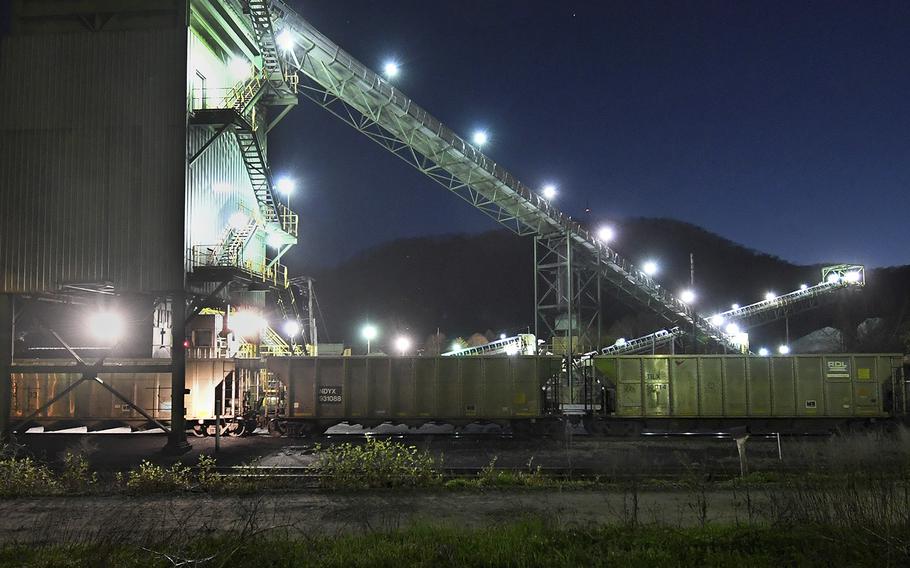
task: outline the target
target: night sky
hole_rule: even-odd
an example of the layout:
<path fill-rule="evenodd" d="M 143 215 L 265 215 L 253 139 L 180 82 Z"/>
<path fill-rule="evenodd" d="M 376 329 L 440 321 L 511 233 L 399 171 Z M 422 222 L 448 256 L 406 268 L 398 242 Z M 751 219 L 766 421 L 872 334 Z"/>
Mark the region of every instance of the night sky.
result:
<path fill-rule="evenodd" d="M 394 84 L 454 130 L 467 137 L 476 128 L 487 128 L 492 139 L 485 152 L 533 188 L 552 181 L 560 187 L 558 206 L 577 218 L 590 205 L 592 223 L 631 216 L 670 217 L 691 222 L 745 245 L 799 263 L 843 261 L 879 266 L 910 263 L 906 217 L 910 200 L 910 2 L 639 2 L 425 1 L 306 0 L 294 2 L 303 17 L 361 61 L 378 71 L 387 57 L 400 61 L 402 72 Z M 497 228 L 493 222 L 303 97 L 299 105 L 274 132 L 270 148 L 273 173 L 294 175 L 300 182 L 291 205 L 301 213 L 301 244 L 288 260 L 295 272 L 336 263 L 360 250 L 393 238 Z"/>

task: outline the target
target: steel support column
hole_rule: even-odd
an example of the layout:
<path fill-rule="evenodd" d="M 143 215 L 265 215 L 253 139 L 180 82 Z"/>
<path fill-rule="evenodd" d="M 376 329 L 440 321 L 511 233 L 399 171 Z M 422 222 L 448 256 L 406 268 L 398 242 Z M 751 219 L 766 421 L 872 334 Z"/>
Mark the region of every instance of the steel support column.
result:
<path fill-rule="evenodd" d="M 171 389 L 171 429 L 168 435 L 168 441 L 164 449 L 166 453 L 180 454 L 189 450 L 190 446 L 186 436 L 185 411 L 186 367 L 186 350 L 184 342 L 186 338 L 186 297 L 182 291 L 173 295 L 171 300 L 172 312 L 171 316 L 172 328 L 172 347 L 171 352 L 172 362 Z"/>
<path fill-rule="evenodd" d="M 601 308 L 597 286 L 599 280 L 595 264 L 577 256 L 582 253 L 566 235 L 535 237 L 534 263 L 535 267 L 535 335 L 541 335 L 549 342 L 556 353 L 565 353 L 569 348 L 574 353 L 590 350 L 597 341 L 598 316 Z"/>
<path fill-rule="evenodd" d="M 0 294 L 0 442 L 7 442 L 11 436 L 10 421 L 12 389 L 11 380 L 11 370 L 13 359 L 14 317 L 14 296 Z"/>

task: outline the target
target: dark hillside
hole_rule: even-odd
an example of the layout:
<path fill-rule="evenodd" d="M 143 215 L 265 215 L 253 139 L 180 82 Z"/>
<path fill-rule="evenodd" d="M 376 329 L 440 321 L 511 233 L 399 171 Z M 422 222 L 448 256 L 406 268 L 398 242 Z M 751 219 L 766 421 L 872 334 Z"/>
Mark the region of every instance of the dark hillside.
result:
<path fill-rule="evenodd" d="M 474 235 L 455 235 L 399 240 L 379 245 L 331 269 L 317 273 L 317 292 L 331 339 L 359 345 L 358 327 L 368 319 L 380 325 L 386 341 L 399 332 L 410 334 L 420 344 L 438 328 L 448 339 L 479 333 L 517 333 L 533 325 L 532 241 L 500 230 Z M 799 266 L 742 246 L 693 225 L 669 219 L 636 218 L 618 224 L 616 249 L 636 264 L 653 257 L 661 265 L 659 280 L 676 293 L 689 283 L 689 252 L 695 255 L 695 282 L 701 309 L 708 314 L 728 308 L 733 302 L 745 304 L 760 300 L 768 290 L 781 293 L 796 289 L 800 284 L 820 281 L 820 266 Z M 867 288 L 863 293 L 841 294 L 831 305 L 790 318 L 791 339 L 827 325 L 843 329 L 851 348 L 898 349 L 898 338 L 910 330 L 910 266 L 868 271 Z M 605 312 L 605 328 L 610 335 L 630 337 L 652 331 L 664 324 L 609 299 Z M 869 316 L 886 319 L 882 332 L 872 345 L 856 345 L 855 326 Z M 754 345 L 780 343 L 786 334 L 783 321 L 750 330 Z"/>

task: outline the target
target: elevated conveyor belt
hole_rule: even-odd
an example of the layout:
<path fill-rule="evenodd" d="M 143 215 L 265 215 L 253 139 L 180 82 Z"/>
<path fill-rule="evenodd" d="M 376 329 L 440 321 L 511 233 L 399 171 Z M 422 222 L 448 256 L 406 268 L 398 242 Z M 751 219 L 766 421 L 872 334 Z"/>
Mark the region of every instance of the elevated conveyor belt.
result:
<path fill-rule="evenodd" d="M 722 332 L 680 300 L 663 289 L 650 277 L 598 240 L 589 231 L 518 180 L 514 176 L 444 125 L 380 76 L 355 59 L 323 35 L 282 1 L 276 0 L 272 3 L 276 32 L 293 39 L 294 46 L 284 52 L 288 71 L 297 70 L 300 75 L 299 92 L 334 114 L 507 228 L 520 235 L 568 237 L 572 241 L 574 262 L 600 272 L 602 282 L 622 299 L 635 306 L 647 308 L 671 322 L 692 324 L 694 319 L 701 338 L 735 350 Z"/>
<path fill-rule="evenodd" d="M 843 264 L 823 268 L 821 282 L 812 286 L 806 286 L 786 294 L 767 298 L 759 302 L 725 311 L 713 316 L 711 320 L 718 328 L 729 322 L 737 322 L 741 327 L 758 325 L 779 319 L 816 306 L 822 301 L 833 297 L 833 292 L 850 288 L 860 288 L 865 285 L 864 266 Z"/>
<path fill-rule="evenodd" d="M 537 355 L 537 349 L 536 339 L 533 334 L 522 334 L 497 340 L 480 346 L 474 346 L 442 353 L 441 356 L 446 357 L 455 357 L 504 354 L 509 355 Z"/>

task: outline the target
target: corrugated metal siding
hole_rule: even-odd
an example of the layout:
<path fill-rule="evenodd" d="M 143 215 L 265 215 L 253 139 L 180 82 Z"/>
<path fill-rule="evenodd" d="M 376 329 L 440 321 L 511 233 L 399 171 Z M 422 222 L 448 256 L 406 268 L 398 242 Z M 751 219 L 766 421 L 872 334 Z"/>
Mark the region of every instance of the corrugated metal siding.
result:
<path fill-rule="evenodd" d="M 226 131 L 199 157 L 189 169 L 187 199 L 187 248 L 198 245 L 212 245 L 222 243 L 231 215 L 243 208 L 252 212 L 258 211 L 258 206 L 236 138 L 232 132 Z M 209 127 L 191 127 L 189 134 L 190 155 L 202 146 L 214 133 Z"/>
<path fill-rule="evenodd" d="M 120 289 L 134 291 L 170 290 L 183 287 L 181 224 L 184 220 L 186 29 L 85 34 L 4 37 L 0 60 L 0 162 L 0 292 L 53 291 L 66 281 L 111 281 Z"/>

